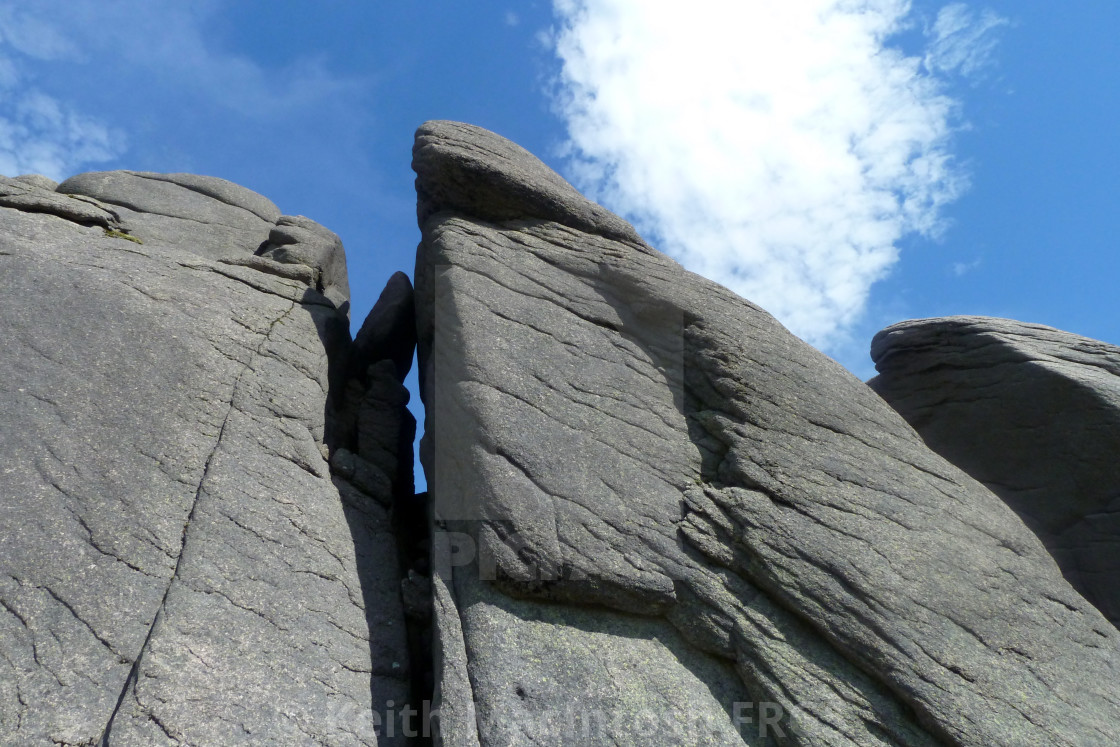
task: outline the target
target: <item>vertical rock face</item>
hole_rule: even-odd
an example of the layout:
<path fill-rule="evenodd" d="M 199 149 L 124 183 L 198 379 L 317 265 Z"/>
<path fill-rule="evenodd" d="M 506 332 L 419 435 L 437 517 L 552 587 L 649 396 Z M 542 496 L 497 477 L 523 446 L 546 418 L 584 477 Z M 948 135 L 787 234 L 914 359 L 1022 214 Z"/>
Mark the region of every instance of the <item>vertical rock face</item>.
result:
<path fill-rule="evenodd" d="M 436 745 L 1120 745 L 1120 634 L 1069 582 L 1115 618 L 1118 350 L 1037 326 L 973 319 L 898 324 L 876 338 L 874 391 L 792 335 L 761 309 L 675 264 L 517 145 L 471 125 L 431 121 L 418 130 L 414 152 L 421 236 L 414 286 L 397 272 L 351 342 L 346 258 L 338 235 L 244 188 L 213 177 L 121 171 L 77 175 L 60 185 L 34 174 L 0 181 L 0 745 L 424 744 L 425 701 L 435 699 Z M 420 448 L 431 494 L 414 495 L 411 454 L 415 428 L 404 383 L 417 345 L 427 422 Z"/>
<path fill-rule="evenodd" d="M 872 355 L 880 374 L 869 384 L 910 422 L 930 447 L 952 461 L 1004 499 L 1040 537 L 1062 569 L 1067 579 L 1115 624 L 1120 622 L 1120 348 L 1040 325 L 983 317 L 953 317 L 903 322 L 881 331 L 873 340 Z"/>
<path fill-rule="evenodd" d="M 113 172 L 75 176 L 56 190 L 40 179 L 3 180 L 0 190 L 0 454 L 0 744 L 378 744 L 376 712 L 408 698 L 409 674 L 395 547 L 388 506 L 398 476 L 395 464 L 381 464 L 383 494 L 330 474 L 329 449 L 369 454 L 383 446 L 395 454 L 405 418 L 395 405 L 381 407 L 396 420 L 378 433 L 373 422 L 359 439 L 343 406 L 347 390 L 372 403 L 367 371 L 347 385 L 350 340 L 344 306 L 345 270 L 336 236 L 304 218 L 284 218 L 268 200 L 233 184 L 209 177 Z M 365 350 L 366 369 L 376 368 L 388 353 Z M 277 257 L 272 247 L 309 246 Z"/>
<path fill-rule="evenodd" d="M 791 744 L 1120 744 L 1120 634 L 1068 584 L 1041 543 L 996 495 L 927 448 L 904 420 L 861 382 L 789 333 L 763 311 L 651 250 L 625 223 L 588 202 L 527 152 L 487 131 L 449 121 L 422 125 L 414 151 L 422 239 L 415 274 L 422 389 L 428 420 L 421 454 L 433 499 L 436 684 L 445 744 L 770 744 L 781 736 Z"/>

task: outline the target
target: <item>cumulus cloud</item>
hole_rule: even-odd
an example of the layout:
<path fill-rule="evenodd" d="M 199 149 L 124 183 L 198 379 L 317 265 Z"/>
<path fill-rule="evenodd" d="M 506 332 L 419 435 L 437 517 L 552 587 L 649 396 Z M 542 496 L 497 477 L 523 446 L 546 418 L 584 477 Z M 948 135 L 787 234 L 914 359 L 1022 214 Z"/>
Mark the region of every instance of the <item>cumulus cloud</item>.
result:
<path fill-rule="evenodd" d="M 120 132 L 68 105 L 35 86 L 24 71 L 27 61 L 73 60 L 77 55 L 76 47 L 47 19 L 25 11 L 27 6 L 0 4 L 0 174 L 13 176 L 26 173 L 39 173 L 59 180 L 84 165 L 113 159 L 124 150 L 124 137 Z"/>
<path fill-rule="evenodd" d="M 904 0 L 697 0 L 685 5 L 665 0 L 553 0 L 559 23 L 552 42 L 562 65 L 554 100 L 568 128 L 572 176 L 583 190 L 633 220 L 643 232 L 690 269 L 718 281 L 766 308 L 797 334 L 822 348 L 840 340 L 862 313 L 870 288 L 898 261 L 897 241 L 908 233 L 936 234 L 942 226 L 941 208 L 960 195 L 967 182 L 953 160 L 950 141 L 959 106 L 936 75 L 951 58 L 947 50 L 926 62 L 891 46 L 892 37 L 910 24 L 910 5 Z M 932 40 L 952 41 L 956 69 L 978 62 L 991 50 L 969 58 L 966 50 L 982 50 L 991 27 L 977 34 L 969 16 L 952 11 Z"/>

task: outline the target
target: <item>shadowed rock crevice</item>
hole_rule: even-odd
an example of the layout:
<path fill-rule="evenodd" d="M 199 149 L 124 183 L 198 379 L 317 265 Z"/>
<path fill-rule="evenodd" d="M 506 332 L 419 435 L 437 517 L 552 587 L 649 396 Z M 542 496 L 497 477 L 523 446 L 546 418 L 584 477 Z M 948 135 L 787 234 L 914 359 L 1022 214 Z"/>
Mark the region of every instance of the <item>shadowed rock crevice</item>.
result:
<path fill-rule="evenodd" d="M 409 707 L 419 714 L 432 699 L 431 597 L 426 495 L 415 495 L 412 450 L 417 425 L 406 407 L 410 396 L 402 383 L 410 370 L 415 350 L 415 322 L 412 285 L 405 274 L 394 273 L 345 355 L 335 357 L 341 376 L 337 390 L 343 395 L 332 415 L 331 468 L 343 496 L 363 578 L 377 579 L 377 583 L 363 583 L 368 608 L 380 603 L 385 594 L 393 594 L 402 603 L 408 652 L 407 668 L 401 666 L 409 681 L 409 699 L 395 702 L 396 712 Z M 391 532 L 392 540 L 376 547 L 377 539 L 362 528 L 371 510 L 377 510 L 383 530 Z M 386 565 L 393 566 L 393 588 L 385 587 Z M 419 731 L 419 715 L 411 720 L 410 729 Z M 391 561 L 385 554 L 386 547 L 396 551 Z M 397 733 L 403 733 L 407 724 L 395 724 Z M 371 641 L 378 632 L 371 627 Z"/>

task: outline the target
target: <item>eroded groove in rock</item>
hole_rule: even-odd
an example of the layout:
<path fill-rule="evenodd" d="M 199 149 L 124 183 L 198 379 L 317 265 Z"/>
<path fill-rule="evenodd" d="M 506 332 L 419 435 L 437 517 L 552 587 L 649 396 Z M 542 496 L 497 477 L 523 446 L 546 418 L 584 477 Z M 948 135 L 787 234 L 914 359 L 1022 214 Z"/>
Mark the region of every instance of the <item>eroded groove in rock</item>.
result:
<path fill-rule="evenodd" d="M 1046 545 L 1072 585 L 1116 624 L 1120 616 L 1120 459 L 1120 347 L 1039 325 L 985 317 L 951 317 L 899 323 L 877 334 L 871 350 L 880 374 L 869 384 L 910 422 L 930 447 L 980 481 L 1008 503 Z"/>
<path fill-rule="evenodd" d="M 734 721 L 736 702 L 777 707 L 785 737 L 794 744 L 1075 744 L 1118 739 L 1120 635 L 1067 584 L 1037 539 L 995 495 L 928 449 L 904 421 L 869 389 L 754 306 L 628 238 L 628 232 L 600 230 L 597 210 L 541 173 L 544 165 L 489 132 L 431 122 L 419 129 L 415 154 L 423 238 L 415 272 L 421 367 L 427 422 L 421 452 L 433 498 L 437 568 L 450 593 L 438 612 L 440 630 L 462 630 L 464 660 L 443 661 L 438 687 L 461 708 L 470 681 L 482 745 L 548 740 L 550 723 L 572 723 L 564 708 L 606 708 L 617 720 L 597 737 L 628 745 L 639 740 L 619 726 L 647 707 L 659 714 L 663 737 L 686 722 L 688 710 L 710 716 L 709 743 L 767 743 L 759 732 Z M 706 693 L 702 703 L 668 703 L 660 693 Z M 561 194 L 546 210 L 522 195 Z M 608 645 L 619 669 L 602 668 L 601 645 Z M 592 680 L 600 699 L 580 699 Z M 669 622 L 680 634 L 677 644 L 660 626 Z M 488 195 L 480 208 L 469 194 Z"/>

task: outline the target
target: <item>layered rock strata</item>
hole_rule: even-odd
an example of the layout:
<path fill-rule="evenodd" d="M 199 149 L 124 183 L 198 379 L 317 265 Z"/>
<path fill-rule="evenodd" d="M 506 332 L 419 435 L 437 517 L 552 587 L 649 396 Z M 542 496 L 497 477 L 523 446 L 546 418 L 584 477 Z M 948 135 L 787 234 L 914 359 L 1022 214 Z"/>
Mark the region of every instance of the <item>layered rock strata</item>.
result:
<path fill-rule="evenodd" d="M 643 243 L 627 225 L 588 202 L 531 155 L 490 132 L 453 122 L 430 122 L 419 128 L 414 154 L 422 238 L 415 274 L 422 388 L 428 420 L 421 452 L 434 504 L 436 683 L 446 744 L 958 744 L 1107 744 L 1120 742 L 1120 633 L 1065 580 L 1042 544 L 1000 498 L 937 454 L 873 391 L 748 302 L 689 272 Z"/>
<path fill-rule="evenodd" d="M 1004 498 L 1046 545 L 1070 582 L 1115 624 L 1120 623 L 1120 347 L 1039 325 L 985 317 L 952 317 L 902 322 L 877 334 L 871 348 L 879 375 L 868 383 L 906 419 L 932 448 Z"/>
<path fill-rule="evenodd" d="M 382 459 L 360 484 L 331 475 L 331 449 L 371 461 L 385 450 L 396 456 L 402 431 L 411 439 L 396 367 L 377 346 L 360 349 L 352 372 L 341 246 L 329 231 L 304 218 L 284 218 L 267 199 L 223 180 L 197 176 L 109 172 L 76 176 L 58 188 L 40 177 L 3 180 L 0 191 L 0 450 L 4 457 L 0 493 L 0 743 L 13 745 L 378 744 L 376 713 L 409 698 L 410 679 L 397 553 L 388 505 L 412 478 Z M 353 421 L 342 392 L 356 396 Z"/>

